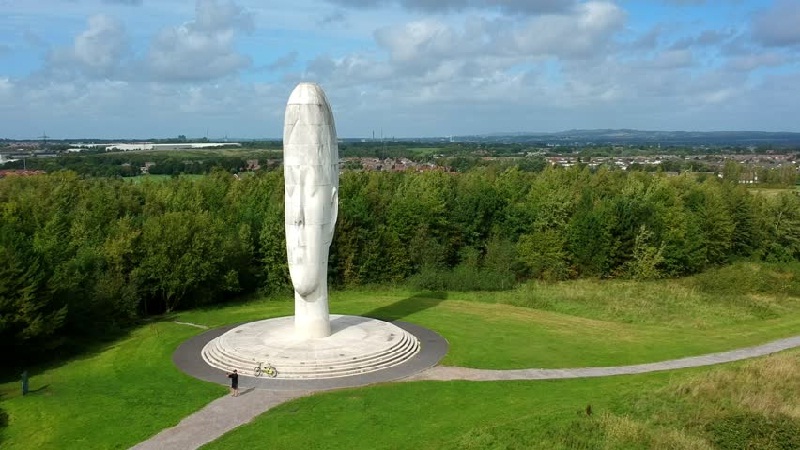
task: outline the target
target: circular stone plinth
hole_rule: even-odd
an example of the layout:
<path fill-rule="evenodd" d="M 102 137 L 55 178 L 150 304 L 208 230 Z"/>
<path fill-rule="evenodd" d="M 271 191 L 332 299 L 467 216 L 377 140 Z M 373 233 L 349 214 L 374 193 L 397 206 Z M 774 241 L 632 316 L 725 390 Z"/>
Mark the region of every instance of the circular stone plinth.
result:
<path fill-rule="evenodd" d="M 222 370 L 237 369 L 241 375 L 254 376 L 254 372 L 259 363 L 270 364 L 276 368 L 280 379 L 325 379 L 370 373 L 402 364 L 420 351 L 420 344 L 416 337 L 398 326 L 375 319 L 354 316 L 330 315 L 331 333 L 329 337 L 308 339 L 295 337 L 293 316 L 284 317 L 243 324 L 208 342 L 200 353 L 207 364 Z"/>

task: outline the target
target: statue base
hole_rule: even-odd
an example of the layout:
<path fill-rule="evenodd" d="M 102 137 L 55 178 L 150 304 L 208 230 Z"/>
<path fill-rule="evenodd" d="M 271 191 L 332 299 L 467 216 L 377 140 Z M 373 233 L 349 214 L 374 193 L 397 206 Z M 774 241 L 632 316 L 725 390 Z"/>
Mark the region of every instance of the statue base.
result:
<path fill-rule="evenodd" d="M 240 375 L 255 376 L 257 367 L 269 364 L 277 370 L 277 379 L 326 379 L 370 373 L 398 365 L 408 360 L 420 351 L 420 344 L 416 337 L 393 324 L 375 319 L 355 316 L 330 315 L 331 336 L 323 338 L 300 338 L 294 332 L 294 316 L 290 316 L 247 323 L 230 330 L 207 343 L 201 353 L 206 363 L 213 367 L 227 371 L 237 369 Z"/>

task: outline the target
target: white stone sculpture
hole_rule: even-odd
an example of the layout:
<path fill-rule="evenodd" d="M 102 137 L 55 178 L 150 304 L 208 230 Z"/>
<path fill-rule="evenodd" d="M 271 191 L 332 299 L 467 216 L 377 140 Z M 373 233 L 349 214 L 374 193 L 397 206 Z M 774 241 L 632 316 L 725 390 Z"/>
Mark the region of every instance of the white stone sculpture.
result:
<path fill-rule="evenodd" d="M 328 256 L 338 212 L 338 143 L 332 111 L 323 90 L 315 83 L 301 83 L 293 91 L 286 106 L 284 134 L 285 214 L 286 243 L 289 270 L 295 293 L 295 335 L 301 338 L 323 338 L 331 335 L 328 302 L 327 277 Z"/>
<path fill-rule="evenodd" d="M 327 265 L 330 246 L 338 213 L 338 144 L 332 112 L 324 92 L 317 84 L 301 83 L 293 90 L 286 107 L 284 137 L 285 205 L 285 226 L 289 270 L 295 292 L 295 315 L 242 324 L 209 341 L 201 351 L 202 359 L 211 366 L 224 371 L 237 370 L 243 376 L 258 377 L 263 364 L 273 365 L 280 380 L 297 380 L 351 378 L 404 364 L 420 352 L 421 344 L 415 336 L 397 325 L 371 318 L 328 314 Z"/>

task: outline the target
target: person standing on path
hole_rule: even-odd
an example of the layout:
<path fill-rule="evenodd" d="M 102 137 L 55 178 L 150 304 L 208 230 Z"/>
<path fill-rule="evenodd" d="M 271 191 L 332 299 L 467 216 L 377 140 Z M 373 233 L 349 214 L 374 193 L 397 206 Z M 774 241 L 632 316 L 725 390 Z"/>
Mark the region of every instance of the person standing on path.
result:
<path fill-rule="evenodd" d="M 236 369 L 235 368 L 232 372 L 227 374 L 227 377 L 231 379 L 231 395 L 235 397 L 239 395 L 238 386 L 238 373 Z"/>

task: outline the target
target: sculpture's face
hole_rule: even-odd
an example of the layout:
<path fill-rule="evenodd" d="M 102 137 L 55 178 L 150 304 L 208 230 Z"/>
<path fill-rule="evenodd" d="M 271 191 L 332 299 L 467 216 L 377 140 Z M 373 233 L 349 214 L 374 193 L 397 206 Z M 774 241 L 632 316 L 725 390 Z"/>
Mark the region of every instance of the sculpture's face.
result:
<path fill-rule="evenodd" d="M 328 255 L 334 227 L 336 210 L 338 203 L 336 188 L 324 182 L 320 172 L 321 166 L 300 165 L 302 166 L 285 166 L 286 239 L 289 269 L 295 291 L 304 297 L 314 291 L 326 280 Z"/>
<path fill-rule="evenodd" d="M 328 253 L 338 212 L 338 149 L 335 126 L 331 109 L 323 91 L 319 86 L 311 83 L 301 83 L 293 91 L 287 104 L 284 127 L 284 166 L 285 182 L 286 242 L 290 275 L 296 292 L 304 297 L 313 292 L 326 282 Z"/>

